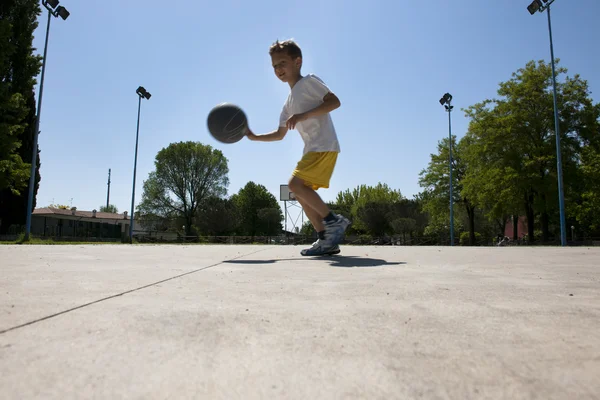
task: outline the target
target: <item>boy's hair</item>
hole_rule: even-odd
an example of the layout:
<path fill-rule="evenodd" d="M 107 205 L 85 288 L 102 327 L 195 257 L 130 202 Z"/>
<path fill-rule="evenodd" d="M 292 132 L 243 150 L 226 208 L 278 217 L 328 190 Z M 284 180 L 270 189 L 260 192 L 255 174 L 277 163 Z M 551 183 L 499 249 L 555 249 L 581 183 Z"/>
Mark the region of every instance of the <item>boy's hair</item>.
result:
<path fill-rule="evenodd" d="M 284 52 L 288 55 L 293 59 L 298 57 L 302 58 L 302 53 L 300 48 L 296 42 L 292 39 L 289 39 L 281 42 L 278 40 L 272 44 L 269 50 L 269 55 L 273 55 L 275 53 L 279 53 Z"/>

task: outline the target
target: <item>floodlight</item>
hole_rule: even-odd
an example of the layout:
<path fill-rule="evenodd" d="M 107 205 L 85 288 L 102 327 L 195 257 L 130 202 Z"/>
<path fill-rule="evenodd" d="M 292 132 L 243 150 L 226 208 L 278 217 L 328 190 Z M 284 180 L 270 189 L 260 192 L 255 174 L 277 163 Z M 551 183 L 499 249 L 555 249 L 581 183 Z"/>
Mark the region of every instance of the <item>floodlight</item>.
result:
<path fill-rule="evenodd" d="M 60 5 L 57 9 L 56 7 L 56 13 L 64 20 L 65 20 L 69 17 L 70 13 L 69 12 L 65 7 L 61 6 Z"/>
<path fill-rule="evenodd" d="M 448 94 L 450 93 L 445 93 L 443 97 L 439 100 L 440 104 L 443 105 L 450 102 L 452 99 L 452 95 Z"/>
<path fill-rule="evenodd" d="M 147 99 L 150 99 L 151 95 L 149 92 L 147 92 L 145 88 L 141 86 L 136 90 L 136 93 L 141 97 L 143 97 Z"/>
<path fill-rule="evenodd" d="M 540 9 L 543 5 L 541 0 L 534 0 L 527 8 L 527 9 L 531 15 L 532 15 Z"/>
<path fill-rule="evenodd" d="M 56 8 L 58 6 L 59 2 L 59 0 L 46 0 L 46 4 L 47 2 L 52 8 Z"/>

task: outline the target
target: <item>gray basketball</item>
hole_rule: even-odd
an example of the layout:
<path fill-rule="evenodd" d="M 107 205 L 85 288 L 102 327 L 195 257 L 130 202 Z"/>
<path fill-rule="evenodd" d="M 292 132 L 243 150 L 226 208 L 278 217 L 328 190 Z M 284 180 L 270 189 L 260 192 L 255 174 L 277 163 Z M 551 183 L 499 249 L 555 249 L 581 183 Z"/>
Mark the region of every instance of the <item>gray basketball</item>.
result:
<path fill-rule="evenodd" d="M 228 103 L 223 103 L 214 107 L 208 114 L 207 123 L 208 129 L 211 135 L 217 140 L 223 143 L 235 143 L 242 139 L 246 134 L 248 123 L 247 117 L 241 108 L 234 104 Z"/>

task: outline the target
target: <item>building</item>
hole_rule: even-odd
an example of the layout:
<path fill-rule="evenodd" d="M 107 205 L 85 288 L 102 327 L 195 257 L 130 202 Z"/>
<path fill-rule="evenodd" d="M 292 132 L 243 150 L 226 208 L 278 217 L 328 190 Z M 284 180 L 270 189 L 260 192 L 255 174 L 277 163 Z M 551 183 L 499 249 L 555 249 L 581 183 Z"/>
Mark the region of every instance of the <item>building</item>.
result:
<path fill-rule="evenodd" d="M 527 235 L 528 231 L 527 218 L 524 216 L 519 216 L 517 222 L 517 239 L 523 238 L 523 236 Z M 514 239 L 514 221 L 511 216 L 506 222 L 504 235 L 509 238 Z"/>
<path fill-rule="evenodd" d="M 101 239 L 126 241 L 129 236 L 129 231 L 130 221 L 127 211 L 121 214 L 117 213 L 111 213 L 97 212 L 96 210 L 88 211 L 80 211 L 75 208 L 69 209 L 63 209 L 48 207 L 35 209 L 32 214 L 31 227 L 31 235 L 41 237 L 66 238 L 98 240 Z M 134 221 L 134 229 L 136 225 Z"/>

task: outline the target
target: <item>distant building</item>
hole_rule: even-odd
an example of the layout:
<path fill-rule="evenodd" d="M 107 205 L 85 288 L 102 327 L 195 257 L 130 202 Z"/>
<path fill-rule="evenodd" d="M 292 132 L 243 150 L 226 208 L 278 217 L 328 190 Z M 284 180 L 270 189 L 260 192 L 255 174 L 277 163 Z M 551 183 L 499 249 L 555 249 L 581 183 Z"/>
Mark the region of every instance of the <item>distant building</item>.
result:
<path fill-rule="evenodd" d="M 517 222 L 517 238 L 519 239 L 528 234 L 527 218 L 524 216 L 519 216 Z M 514 230 L 514 226 L 513 219 L 511 216 L 506 223 L 505 229 L 504 236 L 508 237 L 513 240 Z"/>
<path fill-rule="evenodd" d="M 75 208 L 69 209 L 63 209 L 48 207 L 35 209 L 32 214 L 31 229 L 31 234 L 35 236 L 47 237 L 111 239 L 127 240 L 129 236 L 130 219 L 127 212 L 121 214 L 92 211 L 80 211 Z M 134 220 L 134 229 L 137 227 Z"/>

